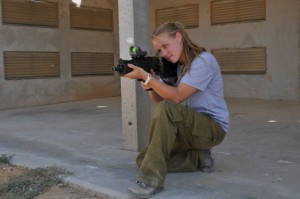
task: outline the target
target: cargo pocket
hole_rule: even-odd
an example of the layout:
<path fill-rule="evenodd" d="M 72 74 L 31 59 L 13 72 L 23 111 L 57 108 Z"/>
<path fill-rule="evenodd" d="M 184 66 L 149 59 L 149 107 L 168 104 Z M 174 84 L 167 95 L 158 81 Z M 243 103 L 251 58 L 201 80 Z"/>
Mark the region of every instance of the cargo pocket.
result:
<path fill-rule="evenodd" d="M 210 116 L 202 114 L 198 114 L 194 119 L 194 126 L 191 133 L 192 135 L 195 148 L 200 149 L 205 149 L 210 148 L 219 144 L 223 139 L 224 138 L 221 139 L 218 126 L 219 126 Z"/>

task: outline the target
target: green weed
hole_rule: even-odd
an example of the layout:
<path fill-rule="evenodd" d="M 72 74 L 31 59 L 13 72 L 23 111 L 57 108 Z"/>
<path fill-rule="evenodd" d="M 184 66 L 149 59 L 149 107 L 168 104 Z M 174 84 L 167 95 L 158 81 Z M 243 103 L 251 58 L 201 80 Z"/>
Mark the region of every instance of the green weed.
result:
<path fill-rule="evenodd" d="M 2 154 L 0 158 L 0 163 L 7 164 L 11 164 L 11 161 L 14 155 L 15 154 L 12 155 Z"/>
<path fill-rule="evenodd" d="M 39 168 L 31 169 L 27 172 L 17 177 L 12 178 L 7 182 L 0 184 L 0 198 L 11 199 L 34 199 L 38 195 L 46 191 L 53 186 L 63 182 L 62 178 L 72 174 L 72 173 L 63 168 L 52 166 L 54 167 Z"/>

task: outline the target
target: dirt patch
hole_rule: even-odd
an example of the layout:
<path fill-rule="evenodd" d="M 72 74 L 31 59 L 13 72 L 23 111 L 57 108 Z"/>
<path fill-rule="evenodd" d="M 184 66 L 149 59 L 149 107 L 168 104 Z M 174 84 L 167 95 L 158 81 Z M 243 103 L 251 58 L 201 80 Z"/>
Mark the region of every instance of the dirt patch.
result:
<path fill-rule="evenodd" d="M 9 178 L 14 177 L 16 177 L 28 171 L 28 168 L 20 166 L 18 166 L 7 164 L 0 164 L 0 182 L 2 183 L 7 182 Z"/>
<path fill-rule="evenodd" d="M 45 192 L 34 198 L 38 199 L 102 199 L 104 198 L 100 196 L 95 193 L 73 185 L 60 183 L 60 184 L 52 186 L 52 187 Z M 6 164 L 0 163 L 0 184 L 2 184 L 8 182 L 11 178 L 16 179 L 26 172 L 30 172 L 30 169 L 22 166 L 18 166 L 10 164 Z"/>
<path fill-rule="evenodd" d="M 36 199 L 101 199 L 103 198 L 94 193 L 77 187 L 68 185 L 56 185 L 51 188 L 46 192 L 36 197 Z"/>

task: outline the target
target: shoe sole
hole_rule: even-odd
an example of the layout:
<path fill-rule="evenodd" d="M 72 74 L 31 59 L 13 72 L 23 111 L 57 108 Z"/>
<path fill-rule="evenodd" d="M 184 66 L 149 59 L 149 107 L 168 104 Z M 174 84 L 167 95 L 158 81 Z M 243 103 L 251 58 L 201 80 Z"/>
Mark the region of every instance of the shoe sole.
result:
<path fill-rule="evenodd" d="M 209 167 L 205 167 L 201 169 L 202 172 L 207 173 L 213 173 L 215 171 L 214 168 Z"/>
<path fill-rule="evenodd" d="M 156 194 L 164 189 L 163 188 L 163 187 L 159 188 L 158 188 L 155 190 L 150 194 L 137 194 L 128 190 L 126 191 L 128 192 L 130 196 L 135 197 L 133 198 L 147 199 L 151 197 L 155 194 Z"/>

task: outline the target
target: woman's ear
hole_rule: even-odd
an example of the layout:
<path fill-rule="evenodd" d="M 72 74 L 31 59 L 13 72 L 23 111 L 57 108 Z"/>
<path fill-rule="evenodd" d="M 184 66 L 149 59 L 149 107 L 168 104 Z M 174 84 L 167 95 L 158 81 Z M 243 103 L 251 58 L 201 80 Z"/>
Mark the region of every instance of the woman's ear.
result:
<path fill-rule="evenodd" d="M 180 32 L 176 32 L 176 37 L 177 41 L 181 42 L 182 40 L 182 34 Z"/>

